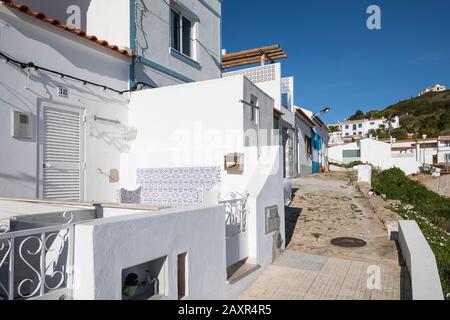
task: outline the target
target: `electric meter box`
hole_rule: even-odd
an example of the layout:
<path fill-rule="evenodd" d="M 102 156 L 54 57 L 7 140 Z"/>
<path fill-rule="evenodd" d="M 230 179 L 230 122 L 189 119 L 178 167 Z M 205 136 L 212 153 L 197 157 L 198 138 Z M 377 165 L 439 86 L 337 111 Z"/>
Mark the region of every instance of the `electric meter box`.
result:
<path fill-rule="evenodd" d="M 12 132 L 13 138 L 20 139 L 32 140 L 34 138 L 33 125 L 33 115 L 30 113 L 18 111 L 12 111 Z"/>

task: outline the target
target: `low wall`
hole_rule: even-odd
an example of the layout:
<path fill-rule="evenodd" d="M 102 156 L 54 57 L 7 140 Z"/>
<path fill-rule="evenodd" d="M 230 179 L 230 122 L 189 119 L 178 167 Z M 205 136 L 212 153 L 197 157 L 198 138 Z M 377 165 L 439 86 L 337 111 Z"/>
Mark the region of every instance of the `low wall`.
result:
<path fill-rule="evenodd" d="M 412 296 L 413 300 L 443 300 L 444 298 L 438 271 L 435 257 L 427 241 L 421 231 L 419 227 L 415 221 L 399 221 L 399 243 L 403 257 L 405 261 L 411 280 Z"/>
<path fill-rule="evenodd" d="M 166 298 L 174 300 L 178 300 L 177 269 L 177 259 L 179 254 L 187 253 L 187 299 L 223 299 L 226 294 L 225 227 L 225 214 L 223 206 L 186 208 L 180 210 L 171 210 L 130 215 L 101 219 L 76 226 L 75 249 L 74 259 L 75 269 L 75 280 L 74 299 L 79 300 L 122 300 L 122 270 L 132 267 L 166 256 L 167 265 Z"/>

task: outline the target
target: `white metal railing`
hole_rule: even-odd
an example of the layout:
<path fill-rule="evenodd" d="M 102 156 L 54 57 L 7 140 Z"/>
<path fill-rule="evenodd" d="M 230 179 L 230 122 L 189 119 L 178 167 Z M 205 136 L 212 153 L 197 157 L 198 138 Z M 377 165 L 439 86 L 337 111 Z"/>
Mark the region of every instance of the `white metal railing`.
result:
<path fill-rule="evenodd" d="M 57 293 L 61 296 L 70 296 L 71 269 L 73 261 L 73 242 L 74 224 L 38 228 L 28 230 L 0 233 L 0 299 L 14 300 L 19 299 L 35 299 Z"/>
<path fill-rule="evenodd" d="M 247 210 L 246 206 L 248 199 L 249 194 L 243 195 L 237 192 L 233 192 L 223 198 L 219 201 L 219 205 L 225 205 L 226 221 L 226 239 L 231 238 L 246 232 L 248 228 L 247 219 Z"/>

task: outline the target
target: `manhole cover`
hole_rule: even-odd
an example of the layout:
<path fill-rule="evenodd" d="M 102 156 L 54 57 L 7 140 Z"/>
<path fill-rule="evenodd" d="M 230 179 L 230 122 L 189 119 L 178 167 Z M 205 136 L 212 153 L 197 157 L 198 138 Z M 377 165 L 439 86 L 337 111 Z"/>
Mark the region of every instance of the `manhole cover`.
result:
<path fill-rule="evenodd" d="M 354 248 L 363 247 L 367 245 L 367 242 L 361 239 L 348 237 L 343 237 L 339 238 L 336 238 L 331 240 L 331 244 L 337 246 L 343 247 Z"/>

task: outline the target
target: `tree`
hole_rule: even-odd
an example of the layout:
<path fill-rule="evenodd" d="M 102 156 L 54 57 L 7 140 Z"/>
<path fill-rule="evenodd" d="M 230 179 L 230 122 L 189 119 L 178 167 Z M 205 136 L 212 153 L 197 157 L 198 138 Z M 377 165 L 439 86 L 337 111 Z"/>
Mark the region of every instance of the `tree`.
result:
<path fill-rule="evenodd" d="M 350 121 L 359 120 L 363 120 L 365 116 L 365 113 L 361 110 L 357 110 L 354 115 L 352 115 L 349 119 Z"/>

